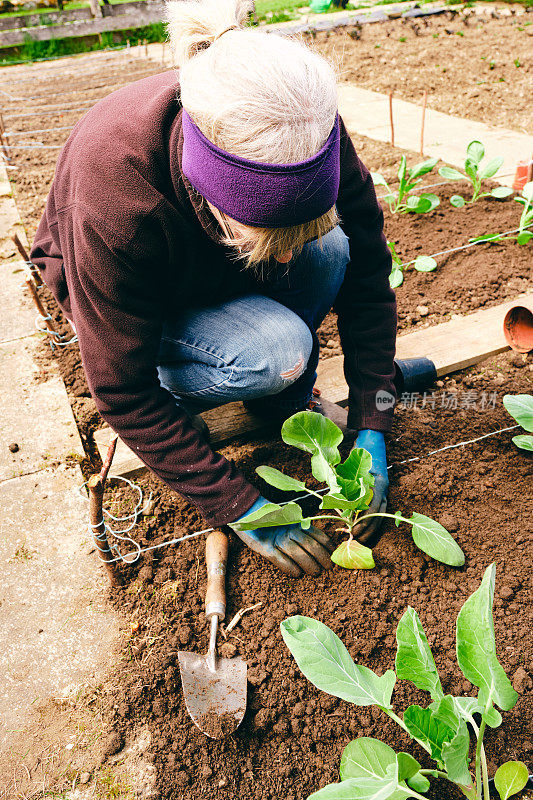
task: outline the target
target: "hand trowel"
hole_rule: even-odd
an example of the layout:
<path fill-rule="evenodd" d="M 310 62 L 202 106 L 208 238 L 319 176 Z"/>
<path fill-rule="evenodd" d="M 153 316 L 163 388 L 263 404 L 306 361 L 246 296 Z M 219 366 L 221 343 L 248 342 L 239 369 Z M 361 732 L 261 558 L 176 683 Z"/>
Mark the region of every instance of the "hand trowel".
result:
<path fill-rule="evenodd" d="M 184 697 L 187 709 L 193 721 L 202 732 L 213 739 L 220 739 L 234 732 L 241 722 L 246 709 L 247 695 L 247 666 L 241 657 L 221 658 L 217 652 L 217 636 L 219 621 L 224 620 L 226 607 L 225 581 L 228 552 L 228 537 L 220 531 L 213 531 L 206 540 L 207 584 L 205 604 L 205 615 L 210 624 L 209 648 L 206 656 L 180 650 L 178 656 Z"/>

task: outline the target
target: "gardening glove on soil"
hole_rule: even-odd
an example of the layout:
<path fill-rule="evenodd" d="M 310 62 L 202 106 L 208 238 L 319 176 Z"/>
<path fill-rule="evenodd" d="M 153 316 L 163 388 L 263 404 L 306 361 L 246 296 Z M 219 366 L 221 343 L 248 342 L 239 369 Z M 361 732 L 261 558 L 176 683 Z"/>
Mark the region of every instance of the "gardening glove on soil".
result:
<path fill-rule="evenodd" d="M 332 566 L 330 554 L 335 549 L 335 545 L 324 532 L 311 526 L 308 530 L 304 530 L 297 524 L 283 526 L 259 528 L 255 530 L 241 531 L 234 531 L 239 538 L 253 551 L 261 555 L 285 573 L 293 577 L 297 577 L 304 573 L 315 576 L 319 574 L 322 568 L 328 569 Z M 235 522 L 239 521 L 270 502 L 261 496 L 248 511 Z"/>
<path fill-rule="evenodd" d="M 373 496 L 367 513 L 385 512 L 387 508 L 387 496 L 389 484 L 387 466 L 385 439 L 382 432 L 371 430 L 360 430 L 357 436 L 354 447 L 366 449 L 372 455 L 372 464 L 371 473 L 375 478 L 373 490 Z M 365 522 L 364 515 L 354 529 L 354 536 L 361 542 L 366 542 L 377 532 L 383 520 L 378 517 L 373 517 Z"/>

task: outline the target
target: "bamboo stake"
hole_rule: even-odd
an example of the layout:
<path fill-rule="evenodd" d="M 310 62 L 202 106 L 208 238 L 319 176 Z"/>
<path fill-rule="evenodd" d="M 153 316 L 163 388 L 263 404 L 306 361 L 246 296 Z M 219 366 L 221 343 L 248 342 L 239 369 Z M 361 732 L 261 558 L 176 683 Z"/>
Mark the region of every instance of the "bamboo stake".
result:
<path fill-rule="evenodd" d="M 527 182 L 531 182 L 533 179 L 533 155 L 528 167 L 527 176 Z"/>
<path fill-rule="evenodd" d="M 33 282 L 32 278 L 28 277 L 24 279 L 31 294 L 33 300 L 39 312 L 39 314 L 45 323 L 46 327 L 56 340 L 60 338 L 60 334 L 55 328 L 53 323 L 43 306 Z"/>
<path fill-rule="evenodd" d="M 112 561 L 112 552 L 108 543 L 103 515 L 104 482 L 100 474 L 94 474 L 89 479 L 87 483 L 89 494 L 89 513 L 91 530 L 98 553 L 98 554 L 106 569 L 111 587 L 116 587 L 120 585 L 120 579 L 116 570 L 116 562 Z"/>
<path fill-rule="evenodd" d="M 12 237 L 12 241 L 13 241 L 19 253 L 25 261 L 35 285 L 39 286 L 43 285 L 43 282 L 39 272 L 35 266 L 31 261 L 27 252 L 24 246 L 16 233 Z"/>
<path fill-rule="evenodd" d="M 148 56 L 148 46 L 147 39 L 145 39 L 143 40 L 144 48 L 144 53 L 146 59 Z"/>
<path fill-rule="evenodd" d="M 390 116 L 391 138 L 391 145 L 394 147 L 395 138 L 394 135 L 393 108 L 393 102 L 392 104 L 393 95 L 393 91 L 390 91 L 389 96 L 389 112 Z"/>
<path fill-rule="evenodd" d="M 420 155 L 423 156 L 424 140 L 425 121 L 427 100 L 427 94 L 428 96 L 427 90 L 424 92 L 422 104 L 422 119 L 421 123 L 420 146 Z"/>

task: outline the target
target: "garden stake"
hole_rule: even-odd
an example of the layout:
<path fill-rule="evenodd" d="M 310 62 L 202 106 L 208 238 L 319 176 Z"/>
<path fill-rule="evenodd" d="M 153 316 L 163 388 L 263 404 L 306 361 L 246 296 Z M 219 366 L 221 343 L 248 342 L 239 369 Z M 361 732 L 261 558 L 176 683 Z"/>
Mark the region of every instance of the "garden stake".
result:
<path fill-rule="evenodd" d="M 0 138 L 2 145 L 3 151 L 7 161 L 9 161 L 10 157 L 8 148 L 8 144 L 6 132 L 2 114 L 0 112 Z"/>
<path fill-rule="evenodd" d="M 32 298 L 38 310 L 40 316 L 44 322 L 47 329 L 52 337 L 51 346 L 54 347 L 54 340 L 60 340 L 60 333 L 56 330 L 49 314 L 47 314 L 43 306 L 39 297 L 32 278 L 26 276 L 25 281 L 30 291 Z"/>
<path fill-rule="evenodd" d="M 421 124 L 420 147 L 420 155 L 423 156 L 424 140 L 425 118 L 426 113 L 427 97 L 427 90 L 424 92 L 422 104 L 422 119 Z"/>
<path fill-rule="evenodd" d="M 389 96 L 389 111 L 390 115 L 391 137 L 391 144 L 394 148 L 394 134 L 393 111 L 393 107 L 392 103 L 393 95 L 393 91 L 390 91 Z"/>
<path fill-rule="evenodd" d="M 99 556 L 106 568 L 111 587 L 119 586 L 121 582 L 116 569 L 116 565 L 112 558 L 112 552 L 107 539 L 106 528 L 103 516 L 103 499 L 106 481 L 115 451 L 118 437 L 115 435 L 111 442 L 102 468 L 100 473 L 91 475 L 87 483 L 89 494 L 89 505 L 90 527 Z"/>
<path fill-rule="evenodd" d="M 16 233 L 11 237 L 19 253 L 24 260 L 34 282 L 37 287 L 42 286 L 43 282 L 39 272 L 35 265 L 31 261 L 27 252 L 24 246 Z"/>

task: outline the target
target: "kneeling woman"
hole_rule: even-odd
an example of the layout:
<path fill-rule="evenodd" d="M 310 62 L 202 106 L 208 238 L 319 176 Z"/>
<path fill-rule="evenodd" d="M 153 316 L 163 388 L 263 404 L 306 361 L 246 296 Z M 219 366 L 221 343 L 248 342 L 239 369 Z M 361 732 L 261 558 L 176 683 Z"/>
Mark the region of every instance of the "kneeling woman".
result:
<path fill-rule="evenodd" d="M 372 510 L 386 507 L 387 471 L 383 433 L 390 429 L 392 408 L 384 410 L 375 402 L 378 391 L 394 392 L 392 381 L 396 325 L 395 297 L 389 285 L 390 258 L 382 230 L 383 220 L 369 173 L 359 159 L 338 114 L 335 75 L 328 63 L 299 42 L 244 27 L 248 8 L 243 0 L 175 1 L 168 5 L 171 44 L 178 69 L 140 80 L 114 92 L 96 104 L 75 127 L 58 160 L 54 179 L 31 255 L 77 333 L 90 389 L 101 415 L 140 458 L 173 489 L 193 504 L 214 527 L 230 524 L 265 501 L 233 464 L 211 449 L 193 417 L 200 411 L 239 399 L 278 420 L 310 405 L 319 355 L 317 329 L 330 309 L 336 310 L 349 391 L 349 426 L 372 455 L 376 480 Z M 239 534 L 249 546 L 289 574 L 316 573 L 330 564 L 331 541 L 320 531 L 290 526 Z M 361 539 L 368 535 L 375 519 L 360 528 Z"/>

